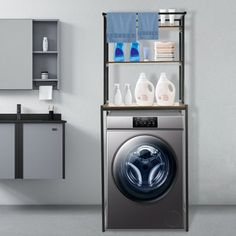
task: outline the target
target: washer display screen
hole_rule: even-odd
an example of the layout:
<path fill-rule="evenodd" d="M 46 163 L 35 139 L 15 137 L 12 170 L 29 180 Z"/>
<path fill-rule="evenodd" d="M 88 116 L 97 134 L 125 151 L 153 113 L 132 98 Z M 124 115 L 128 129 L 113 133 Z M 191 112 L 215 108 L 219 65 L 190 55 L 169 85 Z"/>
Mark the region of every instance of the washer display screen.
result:
<path fill-rule="evenodd" d="M 165 142 L 157 137 L 146 135 L 137 136 L 125 142 L 119 149 L 114 157 L 113 166 L 113 176 L 116 184 L 119 189 L 124 195 L 133 200 L 142 201 L 147 201 L 157 199 L 164 195 L 168 190 L 172 184 L 176 173 L 176 168 L 175 155 L 170 146 Z"/>

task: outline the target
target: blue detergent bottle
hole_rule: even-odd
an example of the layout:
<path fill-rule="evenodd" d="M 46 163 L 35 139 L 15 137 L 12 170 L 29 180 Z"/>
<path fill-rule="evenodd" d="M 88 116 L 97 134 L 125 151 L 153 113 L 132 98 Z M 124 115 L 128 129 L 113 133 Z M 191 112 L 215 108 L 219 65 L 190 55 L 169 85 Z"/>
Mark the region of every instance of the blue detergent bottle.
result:
<path fill-rule="evenodd" d="M 139 51 L 140 53 L 139 44 L 138 42 L 132 42 L 130 48 L 130 61 L 140 61 L 140 54 Z"/>
<path fill-rule="evenodd" d="M 119 42 L 115 44 L 114 59 L 115 62 L 119 62 L 124 61 L 124 44 L 121 42 Z"/>

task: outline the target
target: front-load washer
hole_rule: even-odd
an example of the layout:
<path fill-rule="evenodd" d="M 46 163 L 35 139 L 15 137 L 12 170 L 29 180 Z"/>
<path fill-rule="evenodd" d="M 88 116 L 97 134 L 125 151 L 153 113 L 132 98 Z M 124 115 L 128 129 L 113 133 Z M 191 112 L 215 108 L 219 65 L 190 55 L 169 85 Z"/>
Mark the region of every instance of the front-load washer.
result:
<path fill-rule="evenodd" d="M 187 230 L 187 186 L 186 175 L 185 130 L 185 119 L 181 112 L 164 113 L 144 114 L 137 113 L 132 115 L 120 114 L 116 112 L 109 112 L 104 123 L 105 133 L 104 137 L 103 174 L 103 192 L 104 202 L 103 207 L 104 229 L 183 229 Z"/>

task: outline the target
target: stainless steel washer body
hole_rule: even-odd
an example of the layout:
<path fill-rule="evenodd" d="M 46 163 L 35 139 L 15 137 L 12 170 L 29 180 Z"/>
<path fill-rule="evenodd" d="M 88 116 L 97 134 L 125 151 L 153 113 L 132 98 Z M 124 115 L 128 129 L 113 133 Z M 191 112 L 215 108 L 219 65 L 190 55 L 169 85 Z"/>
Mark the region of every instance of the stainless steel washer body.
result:
<path fill-rule="evenodd" d="M 104 121 L 105 130 L 104 143 L 104 217 L 105 229 L 186 229 L 186 222 L 187 218 L 186 213 L 186 173 L 185 150 L 185 127 L 184 116 L 179 112 L 173 112 L 169 113 L 163 112 L 148 113 L 148 112 L 130 114 L 115 112 L 109 112 Z"/>

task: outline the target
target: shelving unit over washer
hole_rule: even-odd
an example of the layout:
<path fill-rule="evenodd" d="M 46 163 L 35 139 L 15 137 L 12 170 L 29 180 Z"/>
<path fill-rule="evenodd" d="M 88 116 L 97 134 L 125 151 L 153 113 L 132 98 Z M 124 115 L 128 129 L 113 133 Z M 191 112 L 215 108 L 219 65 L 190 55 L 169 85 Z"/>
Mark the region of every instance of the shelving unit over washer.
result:
<path fill-rule="evenodd" d="M 175 14 L 175 25 L 173 26 L 167 26 L 169 25 L 161 26 L 160 24 L 159 29 L 162 30 L 162 29 L 169 30 L 179 30 L 179 60 L 169 61 L 146 61 L 132 62 L 128 61 L 120 62 L 109 61 L 109 46 L 106 40 L 106 36 L 107 18 L 106 19 L 107 14 L 105 13 L 101 14 L 103 15 L 104 22 L 103 26 L 104 30 L 104 56 L 103 67 L 104 71 L 103 90 L 103 104 L 106 105 L 106 109 L 108 107 L 109 93 L 109 66 L 119 64 L 117 65 L 135 64 L 139 65 L 156 64 L 178 64 L 179 66 L 179 103 L 181 107 L 185 102 L 184 85 L 185 87 L 185 18 L 186 12 L 177 12 L 173 13 L 158 13 L 167 15 L 171 14 Z M 166 19 L 167 23 L 170 19 Z M 156 109 L 158 109 L 158 106 L 156 106 Z"/>
<path fill-rule="evenodd" d="M 104 147 L 105 141 L 105 136 L 104 136 L 106 121 L 109 112 L 120 111 L 134 111 L 141 110 L 139 111 L 148 110 L 153 111 L 157 110 L 164 111 L 176 111 L 182 113 L 184 117 L 185 127 L 185 151 L 184 149 L 185 155 L 185 186 L 186 194 L 185 199 L 186 207 L 185 211 L 186 217 L 186 231 L 188 231 L 189 224 L 188 221 L 188 160 L 188 106 L 185 102 L 185 95 L 184 91 L 185 83 L 185 18 L 186 12 L 177 12 L 173 13 L 158 13 L 167 15 L 171 14 L 175 14 L 175 26 L 159 26 L 160 30 L 179 30 L 179 59 L 174 61 L 149 61 L 131 62 L 127 61 L 123 62 L 119 62 L 109 61 L 109 46 L 106 40 L 106 30 L 107 24 L 106 13 L 103 13 L 104 25 L 104 56 L 103 67 L 104 71 L 103 90 L 103 105 L 101 105 L 101 160 L 101 168 L 102 176 L 101 174 L 102 190 L 102 227 L 103 233 L 105 230 L 105 200 L 104 171 L 104 155 L 105 151 Z M 122 65 L 130 65 L 129 64 L 141 65 L 153 64 L 155 65 L 166 64 L 170 65 L 174 64 L 178 64 L 179 68 L 179 102 L 177 105 L 169 106 L 160 106 L 156 105 L 150 106 L 139 106 L 135 105 L 127 106 L 115 106 L 109 104 L 109 66 Z M 167 18 L 167 22 L 169 21 Z"/>

